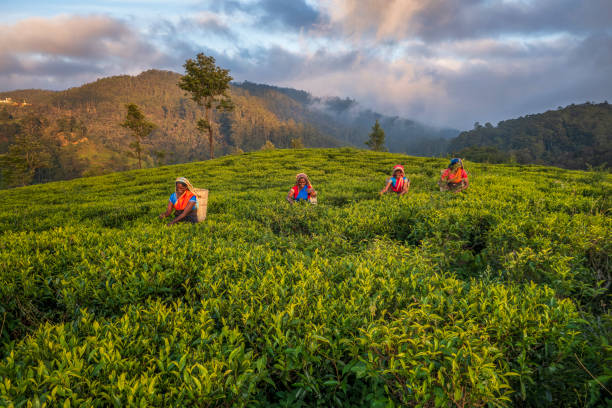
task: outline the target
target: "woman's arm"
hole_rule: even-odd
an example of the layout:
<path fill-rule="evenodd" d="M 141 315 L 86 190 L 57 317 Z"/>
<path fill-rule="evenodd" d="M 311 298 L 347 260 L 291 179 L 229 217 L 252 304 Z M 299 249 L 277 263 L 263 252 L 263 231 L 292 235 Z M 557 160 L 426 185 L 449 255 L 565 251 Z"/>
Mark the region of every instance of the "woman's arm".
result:
<path fill-rule="evenodd" d="M 288 194 L 286 198 L 289 203 L 293 203 L 294 202 L 293 197 L 293 189 L 290 189 Z"/>
<path fill-rule="evenodd" d="M 406 194 L 408 192 L 410 185 L 410 180 L 407 180 L 404 184 L 402 192 L 401 191 L 400 196 Z"/>
<path fill-rule="evenodd" d="M 169 201 L 167 207 L 166 211 L 165 212 L 160 214 L 159 217 L 161 219 L 165 218 L 166 217 L 170 216 L 170 215 L 172 211 L 173 206 L 172 202 Z"/>
<path fill-rule="evenodd" d="M 317 192 L 311 187 L 309 187 L 308 192 L 309 193 L 312 198 L 313 196 L 313 198 L 317 196 Z"/>
<path fill-rule="evenodd" d="M 189 201 L 182 213 L 172 221 L 166 225 L 170 226 L 178 222 L 184 218 L 188 215 L 189 215 L 193 208 L 195 204 L 195 202 L 193 201 Z"/>
<path fill-rule="evenodd" d="M 389 179 L 385 187 L 378 193 L 381 195 L 387 192 L 391 185 L 392 181 L 393 180 Z"/>

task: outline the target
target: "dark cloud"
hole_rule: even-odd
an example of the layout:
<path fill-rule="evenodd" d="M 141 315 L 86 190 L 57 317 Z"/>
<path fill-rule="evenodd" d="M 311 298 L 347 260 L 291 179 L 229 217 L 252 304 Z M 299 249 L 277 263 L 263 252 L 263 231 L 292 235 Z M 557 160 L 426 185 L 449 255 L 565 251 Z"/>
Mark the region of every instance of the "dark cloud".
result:
<path fill-rule="evenodd" d="M 15 56 L 5 53 L 0 53 L 0 75 L 8 75 L 18 73 L 23 70 L 23 66 Z"/>
<path fill-rule="evenodd" d="M 435 41 L 485 37 L 511 34 L 524 36 L 538 34 L 566 32 L 582 34 L 600 30 L 610 30 L 610 22 L 612 18 L 612 1 L 602 0 L 577 1 L 573 0 L 543 0 L 506 2 L 486 0 L 444 0 L 424 2 L 419 0 L 391 0 L 383 8 L 378 0 L 331 0 L 332 6 L 328 8 L 332 21 L 344 27 L 344 33 L 357 38 L 375 38 L 378 42 L 391 39 L 397 41 L 417 37 L 427 41 Z"/>
<path fill-rule="evenodd" d="M 321 18 L 319 11 L 313 8 L 303 0 L 262 0 L 257 6 L 263 11 L 263 15 L 260 19 L 260 24 L 268 24 L 278 22 L 288 28 L 298 29 L 305 28 L 310 28 L 316 24 Z"/>
<path fill-rule="evenodd" d="M 343 53 L 329 53 L 323 49 L 311 54 L 303 54 L 292 52 L 280 46 L 271 46 L 269 47 L 241 48 L 237 54 L 231 55 L 210 50 L 208 55 L 213 55 L 216 59 L 218 65 L 230 70 L 236 81 L 251 81 L 277 85 L 290 82 L 297 79 L 304 78 L 312 79 L 321 77 L 331 73 L 340 73 L 350 69 L 359 57 L 359 53 L 355 51 Z"/>
<path fill-rule="evenodd" d="M 429 120 L 442 121 L 467 130 L 474 121 L 496 123 L 503 120 L 540 112 L 566 105 L 588 101 L 601 102 L 612 97 L 612 84 L 609 80 L 612 75 L 612 35 L 598 35 L 590 37 L 573 47 L 565 54 L 550 54 L 528 60 L 507 62 L 503 60 L 495 62 L 491 61 L 486 64 L 469 64 L 456 71 L 439 70 L 435 74 L 439 88 L 444 90 L 446 96 L 442 100 L 434 97 L 426 103 L 427 107 L 425 112 L 420 112 Z M 407 110 L 404 114 L 417 114 L 417 111 Z"/>
<path fill-rule="evenodd" d="M 239 12 L 254 16 L 253 26 L 264 31 L 271 28 L 278 29 L 288 29 L 293 30 L 310 29 L 325 18 L 322 13 L 317 9 L 308 4 L 305 0 L 262 0 L 247 3 L 233 0 L 211 3 L 208 4 L 209 9 L 231 15 Z"/>

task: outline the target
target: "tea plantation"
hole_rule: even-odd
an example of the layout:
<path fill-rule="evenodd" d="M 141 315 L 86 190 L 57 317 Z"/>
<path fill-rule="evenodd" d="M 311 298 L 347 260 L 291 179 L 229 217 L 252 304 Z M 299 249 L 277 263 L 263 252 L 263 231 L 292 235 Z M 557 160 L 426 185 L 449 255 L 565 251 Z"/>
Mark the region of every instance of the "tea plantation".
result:
<path fill-rule="evenodd" d="M 320 407 L 591 407 L 612 406 L 611 226 L 612 177 L 609 173 L 573 171 L 537 166 L 466 164 L 471 188 L 460 194 L 440 193 L 435 182 L 448 160 L 344 149 L 313 150 L 303 149 L 251 153 L 203 162 L 120 173 L 3 191 L 0 204 L 0 406 L 17 407 L 211 407 L 215 406 Z M 204 224 L 167 226 L 156 215 L 163 212 L 177 176 L 187 176 L 195 186 L 210 189 L 208 217 Z M 318 193 L 319 205 L 289 204 L 284 200 L 297 172 L 306 171 Z M 407 197 L 377 196 L 385 178 L 396 163 L 404 164 L 412 185 Z"/>

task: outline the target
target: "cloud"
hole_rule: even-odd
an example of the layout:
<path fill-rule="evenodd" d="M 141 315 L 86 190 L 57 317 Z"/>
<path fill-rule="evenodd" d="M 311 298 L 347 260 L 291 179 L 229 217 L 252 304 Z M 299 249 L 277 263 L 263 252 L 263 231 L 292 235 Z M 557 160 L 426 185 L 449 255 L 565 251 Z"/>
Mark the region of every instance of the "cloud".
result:
<path fill-rule="evenodd" d="M 409 0 L 388 0 L 384 2 L 377 0 L 326 0 L 321 3 L 332 24 L 342 27 L 343 33 L 355 40 L 373 39 L 377 41 L 399 41 L 409 38 L 419 38 L 429 41 L 474 38 L 489 36 L 514 34 L 525 35 L 558 32 L 584 33 L 596 30 L 608 30 L 610 18 L 612 18 L 612 3 L 608 0 L 592 0 L 583 2 L 571 0 L 505 1 L 497 0 L 443 0 L 431 1 Z"/>
<path fill-rule="evenodd" d="M 229 69 L 236 81 L 246 80 L 306 90 L 330 103 L 327 109 L 342 109 L 345 102 L 356 100 L 361 107 L 441 125 L 470 128 L 474 122 L 493 122 L 587 100 L 599 101 L 612 99 L 612 30 L 609 26 L 612 4 L 609 0 L 572 1 L 568 0 L 440 0 L 431 1 L 403 0 L 305 0 L 228 0 L 202 3 L 189 15 L 169 15 L 151 20 L 116 18 L 105 15 L 38 17 L 0 25 L 0 90 L 37 87 L 56 89 L 77 86 L 103 76 L 134 73 L 153 68 L 181 71 L 183 62 L 200 52 L 214 56 L 219 66 Z"/>
<path fill-rule="evenodd" d="M 261 24 L 269 24 L 272 22 L 278 22 L 288 28 L 298 29 L 305 28 L 309 28 L 317 24 L 321 17 L 318 11 L 303 0 L 262 0 L 257 6 L 263 11 L 263 15 L 259 20 Z"/>
<path fill-rule="evenodd" d="M 247 80 L 307 90 L 315 96 L 331 96 L 330 102 L 358 100 L 361 107 L 373 109 L 387 115 L 397 115 L 429 123 L 466 129 L 470 129 L 475 121 L 492 123 L 573 103 L 580 103 L 588 100 L 602 101 L 612 96 L 612 86 L 606 78 L 612 77 L 612 37 L 608 35 L 595 35 L 581 41 L 566 41 L 562 38 L 532 42 L 511 44 L 490 40 L 470 40 L 444 43 L 441 51 L 417 57 L 406 56 L 390 61 L 373 51 L 353 49 L 342 53 L 320 49 L 309 54 L 289 51 L 279 47 L 263 48 L 247 51 L 233 59 L 224 59 L 223 64 L 231 69 L 237 80 Z M 466 58 L 457 58 L 448 55 L 466 52 L 472 48 L 476 49 Z M 336 109 L 336 104 L 332 103 L 327 109 Z"/>
<path fill-rule="evenodd" d="M 334 112 L 337 114 L 341 114 L 349 111 L 354 108 L 356 108 L 358 104 L 354 99 L 346 98 L 335 97 L 327 98 L 323 101 L 325 108 Z"/>
<path fill-rule="evenodd" d="M 210 12 L 202 12 L 194 17 L 184 18 L 180 21 L 181 31 L 198 30 L 202 32 L 202 33 L 215 35 L 235 42 L 238 39 L 233 31 L 220 15 Z"/>
<path fill-rule="evenodd" d="M 324 18 L 319 9 L 310 5 L 306 0 L 260 0 L 252 2 L 248 2 L 232 0 L 227 1 L 208 3 L 211 10 L 229 15 L 245 14 L 252 17 L 251 22 L 252 26 L 263 31 L 268 31 L 272 28 L 276 30 L 284 30 L 299 31 L 303 29 L 311 29 Z"/>
<path fill-rule="evenodd" d="M 12 89 L 46 84 L 51 87 L 74 86 L 77 78 L 96 78 L 103 74 L 107 75 L 129 73 L 143 69 L 164 60 L 164 55 L 158 51 L 154 45 L 148 42 L 126 22 L 101 15 L 81 16 L 62 16 L 47 18 L 31 18 L 19 21 L 13 24 L 0 24 L 0 89 Z"/>
<path fill-rule="evenodd" d="M 150 52 L 151 48 L 139 41 L 135 34 L 123 22 L 102 16 L 61 16 L 53 18 L 32 18 L 20 21 L 13 25 L 0 25 L 0 52 L 5 53 L 60 55 L 70 57 L 99 57 L 111 54 L 123 57 L 127 57 L 135 52 Z"/>
<path fill-rule="evenodd" d="M 350 51 L 342 53 L 332 53 L 320 48 L 314 52 L 293 52 L 279 46 L 274 45 L 269 47 L 258 47 L 254 49 L 242 49 L 238 55 L 231 57 L 224 55 L 217 58 L 218 64 L 230 68 L 233 76 L 238 80 L 246 80 L 276 84 L 282 83 L 289 87 L 293 81 L 297 81 L 301 78 L 308 78 L 312 80 L 323 77 L 331 72 L 344 72 L 350 69 L 361 55 L 358 51 Z"/>

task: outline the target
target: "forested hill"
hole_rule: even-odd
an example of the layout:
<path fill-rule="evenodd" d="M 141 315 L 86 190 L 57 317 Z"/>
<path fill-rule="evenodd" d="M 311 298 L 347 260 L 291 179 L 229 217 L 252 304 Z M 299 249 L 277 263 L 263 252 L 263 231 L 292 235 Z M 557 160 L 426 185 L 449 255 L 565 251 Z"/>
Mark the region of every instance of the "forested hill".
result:
<path fill-rule="evenodd" d="M 16 102 L 27 101 L 27 106 L 0 105 L 0 153 L 6 153 L 10 146 L 20 141 L 18 135 L 28 128 L 39 144 L 34 149 L 42 152 L 49 165 L 36 171 L 34 182 L 62 178 L 68 178 L 134 168 L 134 159 L 127 156 L 132 140 L 128 131 L 119 125 L 126 117 L 126 103 L 134 103 L 139 106 L 146 118 L 157 126 L 145 144 L 146 166 L 201 160 L 209 155 L 207 144 L 196 126 L 197 120 L 203 117 L 203 109 L 195 104 L 177 85 L 180 75 L 169 71 L 150 70 L 135 76 L 118 76 L 100 79 L 92 83 L 58 92 L 35 90 L 28 90 L 0 93 L 0 101 L 9 98 Z M 307 146 L 339 146 L 339 142 L 307 123 L 281 119 L 278 115 L 266 108 L 261 98 L 250 95 L 248 91 L 233 87 L 232 94 L 236 109 L 228 114 L 215 116 L 213 125 L 216 133 L 215 155 L 225 155 L 238 149 L 253 150 L 261 148 L 268 140 L 278 147 L 288 147 L 293 139 L 299 139 Z M 290 99 L 278 93 L 279 100 L 289 109 L 300 108 Z M 23 148 L 32 148 L 33 141 L 29 139 L 30 145 Z"/>
<path fill-rule="evenodd" d="M 577 105 L 572 105 L 553 111 L 531 115 L 501 122 L 495 127 L 488 123 L 482 126 L 477 123 L 473 130 L 462 133 L 450 142 L 450 151 L 457 152 L 464 157 L 474 160 L 496 162 L 515 161 L 519 163 L 545 164 L 574 169 L 584 169 L 590 166 L 610 167 L 612 154 L 612 105 L 606 102 L 599 104 L 588 103 Z"/>
<path fill-rule="evenodd" d="M 452 128 L 442 128 L 424 124 L 414 120 L 395 116 L 389 116 L 361 107 L 357 101 L 351 98 L 329 97 L 315 97 L 306 92 L 293 89 L 253 83 L 246 81 L 236 86 L 248 91 L 252 95 L 261 97 L 267 108 L 283 117 L 290 118 L 300 121 L 307 121 L 324 133 L 330 135 L 343 142 L 352 144 L 358 147 L 363 147 L 374 123 L 377 119 L 385 132 L 385 144 L 390 152 L 400 152 L 420 156 L 432 156 L 446 153 L 449 140 L 457 136 L 460 131 Z M 276 103 L 275 95 L 282 94 L 288 97 L 301 106 L 300 112 L 303 116 L 295 117 L 296 112 L 284 109 L 283 105 Z"/>
<path fill-rule="evenodd" d="M 13 175 L 0 178 L 0 184 L 7 186 L 78 177 L 134 168 L 137 161 L 129 156 L 131 139 L 130 133 L 119 125 L 126 118 L 126 102 L 138 105 L 147 119 L 158 126 L 145 144 L 145 166 L 151 166 L 200 160 L 209 156 L 208 145 L 196 127 L 197 120 L 203 117 L 203 111 L 177 85 L 180 75 L 169 71 L 150 70 L 135 76 L 118 76 L 100 79 L 92 83 L 62 91 L 24 90 L 0 93 L 0 154 L 11 151 L 17 155 L 25 151 L 36 153 L 37 160 L 27 166 L 16 159 L 3 164 L 4 168 L 14 167 Z M 217 156 L 240 151 L 258 150 L 268 141 L 277 147 L 285 148 L 293 146 L 318 147 L 334 147 L 351 144 L 362 148 L 376 119 L 380 120 L 387 134 L 390 150 L 420 155 L 425 155 L 443 152 L 446 147 L 444 139 L 456 135 L 458 131 L 441 131 L 404 119 L 386 117 L 370 111 L 356 110 L 357 103 L 349 99 L 329 98 L 322 100 L 301 90 L 246 83 L 232 85 L 231 93 L 235 108 L 233 112 L 215 115 L 212 121 L 216 137 L 214 149 Z M 348 102 L 351 109 L 339 109 L 340 104 Z M 431 143 L 434 138 L 442 143 Z"/>

